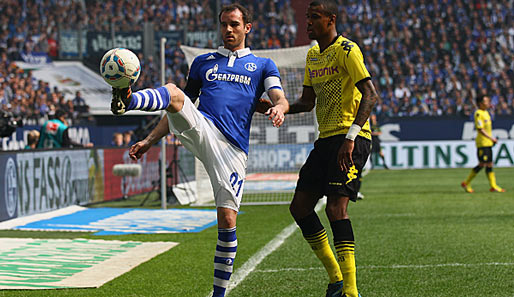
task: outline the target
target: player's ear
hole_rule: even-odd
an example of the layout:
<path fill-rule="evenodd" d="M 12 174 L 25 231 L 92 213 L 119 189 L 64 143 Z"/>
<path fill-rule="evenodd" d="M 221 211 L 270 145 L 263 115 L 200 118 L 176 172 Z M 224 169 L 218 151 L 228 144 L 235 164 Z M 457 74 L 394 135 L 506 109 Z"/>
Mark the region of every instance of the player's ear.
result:
<path fill-rule="evenodd" d="M 336 22 L 336 15 L 333 14 L 329 16 L 328 26 L 329 25 L 330 27 L 333 23 L 335 26 Z"/>
<path fill-rule="evenodd" d="M 245 34 L 247 34 L 251 31 L 252 25 L 251 23 L 247 23 L 245 26 Z"/>

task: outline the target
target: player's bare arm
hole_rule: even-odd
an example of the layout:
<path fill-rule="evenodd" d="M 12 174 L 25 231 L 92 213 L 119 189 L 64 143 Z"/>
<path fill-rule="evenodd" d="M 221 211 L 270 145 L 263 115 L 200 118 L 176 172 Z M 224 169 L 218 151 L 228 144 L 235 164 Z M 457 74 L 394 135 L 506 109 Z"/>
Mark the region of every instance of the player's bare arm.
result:
<path fill-rule="evenodd" d="M 169 130 L 167 117 L 163 117 L 155 128 L 150 132 L 146 138 L 132 145 L 129 151 L 129 155 L 132 160 L 137 160 L 141 158 L 143 154 L 149 150 L 151 146 L 155 144 L 162 138 L 169 133 Z"/>
<path fill-rule="evenodd" d="M 362 96 L 357 114 L 353 124 L 362 127 L 368 119 L 371 113 L 374 106 L 378 99 L 378 95 L 371 80 L 367 79 L 368 80 L 361 81 L 356 84 L 356 86 L 362 94 Z M 340 166 L 342 171 L 348 171 L 353 165 L 352 154 L 354 147 L 354 141 L 347 138 L 343 143 L 338 153 L 338 162 Z"/>
<path fill-rule="evenodd" d="M 316 94 L 315 93 L 313 88 L 311 87 L 303 87 L 302 96 L 296 101 L 289 106 L 289 109 L 288 114 L 292 114 L 296 113 L 307 112 L 312 111 L 315 105 Z"/>
<path fill-rule="evenodd" d="M 378 99 L 378 95 L 374 86 L 371 80 L 367 78 L 367 80 L 359 82 L 356 85 L 359 90 L 362 94 L 362 96 L 357 114 L 355 119 L 353 123 L 358 125 L 362 127 L 368 119 Z"/>
<path fill-rule="evenodd" d="M 274 127 L 280 127 L 283 123 L 285 119 L 284 114 L 288 112 L 289 108 L 289 104 L 282 89 L 272 89 L 268 91 L 268 95 L 273 103 L 273 106 L 268 109 L 265 113 L 266 116 L 267 114 L 272 122 Z"/>

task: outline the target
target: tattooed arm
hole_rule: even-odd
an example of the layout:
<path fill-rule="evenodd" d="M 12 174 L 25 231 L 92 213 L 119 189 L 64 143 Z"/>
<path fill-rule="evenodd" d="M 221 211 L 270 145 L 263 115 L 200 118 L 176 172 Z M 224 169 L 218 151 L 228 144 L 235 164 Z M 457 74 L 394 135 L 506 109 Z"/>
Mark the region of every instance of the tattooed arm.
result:
<path fill-rule="evenodd" d="M 368 119 L 372 111 L 372 110 L 378 99 L 378 95 L 372 81 L 369 79 L 364 81 L 358 82 L 356 85 L 359 90 L 362 94 L 362 96 L 357 114 L 354 123 L 362 127 Z"/>
<path fill-rule="evenodd" d="M 357 125 L 362 127 L 368 119 L 374 106 L 378 99 L 378 95 L 370 78 L 361 81 L 356 84 L 356 86 L 362 94 L 362 96 L 356 117 L 354 120 L 353 124 Z M 352 154 L 354 147 L 354 141 L 346 138 L 338 153 L 338 162 L 342 170 L 347 172 L 353 165 Z"/>

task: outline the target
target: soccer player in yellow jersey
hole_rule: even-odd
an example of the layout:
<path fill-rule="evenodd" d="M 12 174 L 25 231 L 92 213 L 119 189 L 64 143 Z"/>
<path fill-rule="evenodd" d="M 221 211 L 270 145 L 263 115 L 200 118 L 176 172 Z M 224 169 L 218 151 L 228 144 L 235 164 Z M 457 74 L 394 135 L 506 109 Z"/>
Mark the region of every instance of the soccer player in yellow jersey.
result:
<path fill-rule="evenodd" d="M 461 185 L 467 193 L 471 193 L 475 191 L 471 188 L 471 182 L 479 171 L 484 167 L 486 168 L 486 172 L 490 185 L 490 192 L 504 192 L 506 191 L 497 185 L 495 175 L 493 171 L 492 147 L 497 143 L 497 139 L 492 136 L 492 121 L 489 112 L 487 111 L 490 107 L 490 98 L 487 96 L 479 96 L 477 99 L 478 110 L 476 110 L 474 115 L 475 127 L 477 131 L 477 135 L 475 140 L 477 148 L 477 156 L 480 163 L 472 169 L 466 181 L 462 182 Z"/>
<path fill-rule="evenodd" d="M 357 43 L 338 35 L 336 30 L 337 8 L 335 2 L 324 0 L 310 2 L 307 11 L 307 31 L 309 38 L 317 41 L 318 45 L 313 46 L 307 53 L 303 92 L 301 97 L 290 106 L 289 113 L 310 112 L 316 104 L 316 114 L 319 127 L 319 138 L 301 170 L 294 197 L 290 206 L 290 211 L 316 256 L 321 260 L 329 276 L 329 284 L 326 296 L 335 296 L 358 297 L 354 251 L 355 243 L 353 231 L 347 211 L 349 200 L 356 201 L 361 172 L 370 153 L 371 141 L 371 132 L 368 119 L 378 96 L 364 63 L 363 56 Z M 314 209 L 319 199 L 327 195 L 326 213 L 330 222 L 336 251 L 336 258 L 328 242 L 327 234 Z"/>

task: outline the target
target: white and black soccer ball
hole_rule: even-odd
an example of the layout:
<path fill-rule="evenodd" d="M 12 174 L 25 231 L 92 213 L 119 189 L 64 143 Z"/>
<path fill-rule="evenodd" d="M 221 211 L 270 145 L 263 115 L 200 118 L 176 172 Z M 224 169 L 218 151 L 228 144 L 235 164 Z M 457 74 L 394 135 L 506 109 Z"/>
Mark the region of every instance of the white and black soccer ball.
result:
<path fill-rule="evenodd" d="M 110 85 L 115 88 L 126 88 L 134 84 L 137 80 L 140 74 L 140 62 L 137 56 L 130 50 L 123 48 L 114 48 L 105 53 L 100 63 L 100 73 L 104 80 Z"/>

